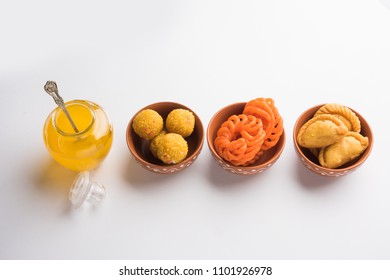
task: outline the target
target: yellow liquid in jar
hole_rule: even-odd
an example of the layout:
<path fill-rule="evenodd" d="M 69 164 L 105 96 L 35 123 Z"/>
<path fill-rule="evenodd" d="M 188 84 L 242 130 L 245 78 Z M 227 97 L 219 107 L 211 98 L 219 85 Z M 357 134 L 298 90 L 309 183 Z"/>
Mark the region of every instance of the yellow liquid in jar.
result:
<path fill-rule="evenodd" d="M 65 167 L 77 171 L 82 171 L 94 169 L 103 161 L 111 149 L 112 143 L 113 131 L 111 123 L 106 114 L 100 106 L 90 101 L 76 100 L 65 103 L 67 109 L 79 132 L 75 132 L 64 112 L 60 108 L 56 108 L 49 116 L 46 121 L 44 128 L 44 142 L 51 156 L 59 163 Z"/>

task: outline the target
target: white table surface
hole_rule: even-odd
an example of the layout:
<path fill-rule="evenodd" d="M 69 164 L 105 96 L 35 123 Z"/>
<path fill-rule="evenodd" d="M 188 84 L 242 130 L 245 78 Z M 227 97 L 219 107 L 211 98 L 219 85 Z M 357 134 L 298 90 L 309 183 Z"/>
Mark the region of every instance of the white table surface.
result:
<path fill-rule="evenodd" d="M 384 101 L 390 92 L 390 10 L 380 0 L 220 1 L 25 1 L 3 0 L 0 6 L 0 109 L 2 129 L 0 151 L 0 259 L 390 259 L 390 187 L 388 182 L 390 151 L 389 103 Z M 171 176 L 158 175 L 144 170 L 132 159 L 125 141 L 126 125 L 135 112 L 145 105 L 160 101 L 174 101 L 187 105 L 199 115 L 206 129 L 211 116 L 222 107 L 234 102 L 248 101 L 257 97 L 272 97 L 284 119 L 287 142 L 281 158 L 271 169 L 259 175 L 246 177 L 234 175 L 222 170 L 212 158 L 206 142 L 199 158 L 190 168 Z M 71 209 L 67 196 L 68 189 L 76 174 L 61 167 L 51 159 L 44 146 L 42 138 L 43 123 L 55 104 L 42 88 L 47 80 L 56 80 L 64 100 L 85 99 L 94 101 L 103 106 L 114 124 L 114 142 L 110 154 L 94 176 L 107 187 L 107 196 L 103 203 L 96 208 Z M 374 130 L 375 144 L 370 157 L 358 171 L 339 179 L 329 179 L 313 174 L 300 164 L 293 149 L 292 129 L 297 117 L 308 107 L 329 102 L 345 104 L 364 115 Z"/>

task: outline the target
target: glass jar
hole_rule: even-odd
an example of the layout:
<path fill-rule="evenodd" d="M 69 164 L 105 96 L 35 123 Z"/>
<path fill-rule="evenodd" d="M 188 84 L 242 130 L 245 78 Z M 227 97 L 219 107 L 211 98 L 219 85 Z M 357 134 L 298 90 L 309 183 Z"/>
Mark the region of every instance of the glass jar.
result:
<path fill-rule="evenodd" d="M 67 109 L 76 126 L 78 131 L 75 131 L 65 114 L 59 107 L 53 110 L 47 118 L 44 125 L 43 136 L 45 145 L 49 153 L 58 163 L 67 168 L 76 171 L 87 171 L 96 168 L 105 158 L 111 149 L 113 136 L 113 130 L 111 122 L 104 110 L 97 104 L 90 101 L 82 100 L 74 100 L 64 103 Z"/>

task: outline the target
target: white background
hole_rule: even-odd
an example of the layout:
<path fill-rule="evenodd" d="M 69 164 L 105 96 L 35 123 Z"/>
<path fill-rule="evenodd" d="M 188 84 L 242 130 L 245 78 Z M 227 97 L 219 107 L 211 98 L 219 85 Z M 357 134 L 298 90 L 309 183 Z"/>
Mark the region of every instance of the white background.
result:
<path fill-rule="evenodd" d="M 378 0 L 222 1 L 43 1 L 3 0 L 0 5 L 0 112 L 1 120 L 0 171 L 0 259 L 390 259 L 390 188 L 388 183 L 389 137 L 389 105 L 384 100 L 390 91 L 390 10 Z M 134 113 L 147 104 L 162 101 L 179 102 L 193 109 L 200 117 L 206 130 L 209 120 L 217 110 L 229 103 L 247 101 L 257 97 L 272 97 L 284 119 L 287 142 L 280 160 L 269 170 L 259 175 L 244 177 L 223 171 L 212 158 L 205 141 L 200 157 L 191 167 L 175 175 L 158 175 L 142 169 L 131 157 L 125 141 L 126 126 Z M 112 150 L 94 177 L 107 187 L 107 197 L 99 207 L 72 210 L 67 199 L 67 192 L 76 174 L 60 166 L 51 159 L 43 145 L 42 130 L 45 119 L 54 107 L 53 100 L 42 90 L 46 80 L 56 80 L 64 100 L 87 99 L 102 105 L 113 121 L 115 133 Z M 365 116 L 374 131 L 375 141 L 371 156 L 359 170 L 343 178 L 329 179 L 313 174 L 300 164 L 293 149 L 292 128 L 298 116 L 309 107 L 326 102 L 337 102 L 353 108 Z"/>

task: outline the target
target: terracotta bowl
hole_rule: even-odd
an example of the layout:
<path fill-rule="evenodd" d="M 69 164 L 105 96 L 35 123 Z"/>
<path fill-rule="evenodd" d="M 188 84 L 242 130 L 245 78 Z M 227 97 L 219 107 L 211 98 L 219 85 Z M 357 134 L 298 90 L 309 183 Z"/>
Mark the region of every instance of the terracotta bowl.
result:
<path fill-rule="evenodd" d="M 207 141 L 209 149 L 213 157 L 222 168 L 234 174 L 243 175 L 251 175 L 261 173 L 269 168 L 277 161 L 281 154 L 284 148 L 286 139 L 285 138 L 285 132 L 284 130 L 276 146 L 267 151 L 260 157 L 258 161 L 251 165 L 243 167 L 244 166 L 235 166 L 226 161 L 218 155 L 214 147 L 214 139 L 216 138 L 217 132 L 223 122 L 224 122 L 232 115 L 237 114 L 235 115 L 241 114 L 245 106 L 246 102 L 239 103 L 235 103 L 227 106 L 219 110 L 211 119 L 208 126 L 207 131 Z"/>
<path fill-rule="evenodd" d="M 146 170 L 160 174 L 169 174 L 180 171 L 190 166 L 197 158 L 201 151 L 204 140 L 204 129 L 200 119 L 193 110 L 181 104 L 172 102 L 159 102 L 146 106 L 138 111 L 131 119 L 128 124 L 126 132 L 126 138 L 128 147 L 135 160 Z M 144 109 L 151 109 L 157 111 L 162 117 L 164 121 L 165 121 L 168 114 L 174 109 L 186 109 L 194 113 L 195 119 L 195 125 L 193 133 L 188 137 L 185 138 L 188 144 L 188 153 L 186 158 L 181 163 L 169 165 L 155 158 L 150 151 L 149 146 L 150 141 L 141 138 L 133 131 L 132 124 L 135 116 Z"/>
<path fill-rule="evenodd" d="M 335 169 L 325 168 L 320 165 L 318 159 L 307 149 L 299 146 L 297 142 L 297 136 L 300 129 L 308 120 L 312 118 L 316 111 L 325 104 L 320 104 L 309 109 L 302 113 L 298 118 L 294 126 L 293 132 L 293 136 L 294 146 L 296 153 L 300 160 L 303 165 L 311 171 L 319 175 L 323 176 L 334 177 L 338 177 L 346 175 L 354 171 L 364 163 L 369 156 L 371 152 L 373 145 L 373 136 L 372 131 L 369 125 L 365 119 L 357 112 L 351 108 L 350 108 L 357 116 L 360 120 L 361 124 L 361 135 L 369 137 L 369 145 L 362 155 L 350 162 L 340 167 Z"/>

